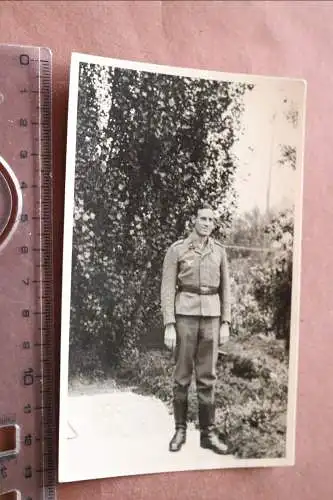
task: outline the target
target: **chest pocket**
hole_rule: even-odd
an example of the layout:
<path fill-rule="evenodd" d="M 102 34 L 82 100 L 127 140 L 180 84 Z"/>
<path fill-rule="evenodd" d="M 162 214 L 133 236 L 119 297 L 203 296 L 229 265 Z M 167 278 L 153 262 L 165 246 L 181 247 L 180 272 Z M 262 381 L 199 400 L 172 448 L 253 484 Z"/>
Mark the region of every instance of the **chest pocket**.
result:
<path fill-rule="evenodd" d="M 179 272 L 178 276 L 181 281 L 184 277 L 187 281 L 189 278 L 192 283 L 192 280 L 196 281 L 198 280 L 200 264 L 201 255 L 193 250 L 187 250 L 180 256 L 179 263 Z"/>
<path fill-rule="evenodd" d="M 200 276 L 202 284 L 210 286 L 218 286 L 220 283 L 220 269 L 221 261 L 220 257 L 217 253 L 213 252 L 203 256 L 201 260 L 200 271 Z"/>

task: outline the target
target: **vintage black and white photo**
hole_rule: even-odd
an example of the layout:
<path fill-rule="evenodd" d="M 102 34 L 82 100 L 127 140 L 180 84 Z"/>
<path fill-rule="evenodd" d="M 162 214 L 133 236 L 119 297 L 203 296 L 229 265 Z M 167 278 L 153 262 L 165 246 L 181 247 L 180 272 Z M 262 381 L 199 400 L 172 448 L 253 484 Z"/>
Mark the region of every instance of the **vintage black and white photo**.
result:
<path fill-rule="evenodd" d="M 219 468 L 293 465 L 295 452 L 295 438 L 300 272 L 303 142 L 304 130 L 305 82 L 295 79 L 232 74 L 155 65 L 73 54 L 71 69 L 67 149 L 63 276 L 59 456 L 59 481 L 67 481 L 148 473 Z"/>

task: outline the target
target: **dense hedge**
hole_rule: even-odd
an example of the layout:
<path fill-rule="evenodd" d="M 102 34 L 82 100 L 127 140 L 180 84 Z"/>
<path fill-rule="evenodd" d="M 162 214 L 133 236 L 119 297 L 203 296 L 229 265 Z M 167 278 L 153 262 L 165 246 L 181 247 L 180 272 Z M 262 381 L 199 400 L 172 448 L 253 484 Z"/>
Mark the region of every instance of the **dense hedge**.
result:
<path fill-rule="evenodd" d="M 231 152 L 232 145 L 240 132 L 240 118 L 243 108 L 242 97 L 250 86 L 226 82 L 218 82 L 104 67 L 90 64 L 80 64 L 77 133 L 71 312 L 70 355 L 71 374 L 79 371 L 96 374 L 106 372 L 111 365 L 129 357 L 135 357 L 143 344 L 162 345 L 162 335 L 159 292 L 163 257 L 168 246 L 188 231 L 192 215 L 203 201 L 208 202 L 220 212 L 218 236 L 224 235 L 231 222 L 231 216 L 235 203 L 235 194 L 232 187 L 236 161 Z"/>

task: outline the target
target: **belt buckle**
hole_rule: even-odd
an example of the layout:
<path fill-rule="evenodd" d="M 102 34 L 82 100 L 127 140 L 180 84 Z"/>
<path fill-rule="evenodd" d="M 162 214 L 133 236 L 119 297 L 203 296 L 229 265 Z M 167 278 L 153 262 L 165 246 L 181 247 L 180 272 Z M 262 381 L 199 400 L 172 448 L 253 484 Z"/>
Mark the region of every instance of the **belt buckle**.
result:
<path fill-rule="evenodd" d="M 200 289 L 200 293 L 204 294 L 209 292 L 210 290 L 211 289 L 207 286 L 201 286 Z"/>

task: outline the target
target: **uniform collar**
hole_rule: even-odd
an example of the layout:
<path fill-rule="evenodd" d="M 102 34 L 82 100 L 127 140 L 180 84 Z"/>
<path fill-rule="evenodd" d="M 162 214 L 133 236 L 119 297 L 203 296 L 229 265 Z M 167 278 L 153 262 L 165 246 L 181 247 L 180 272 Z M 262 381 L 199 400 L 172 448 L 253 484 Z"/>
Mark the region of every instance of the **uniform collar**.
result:
<path fill-rule="evenodd" d="M 207 240 L 203 246 L 201 246 L 201 241 L 199 236 L 194 229 L 191 234 L 189 236 L 187 240 L 188 246 L 191 249 L 200 249 L 198 250 L 203 251 L 206 253 L 207 251 L 212 249 L 213 245 L 213 239 L 209 236 Z"/>

